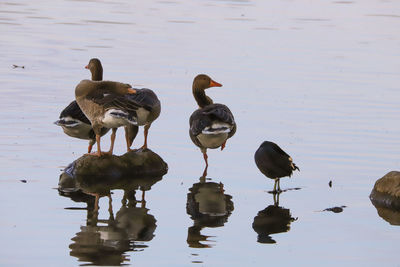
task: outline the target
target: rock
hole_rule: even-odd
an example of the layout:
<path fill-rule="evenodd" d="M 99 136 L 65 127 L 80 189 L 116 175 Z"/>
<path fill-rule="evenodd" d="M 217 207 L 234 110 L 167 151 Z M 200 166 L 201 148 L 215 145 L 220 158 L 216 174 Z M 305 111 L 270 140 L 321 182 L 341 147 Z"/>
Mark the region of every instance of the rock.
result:
<path fill-rule="evenodd" d="M 370 195 L 370 201 L 376 206 L 378 206 L 398 210 L 400 211 L 400 172 L 396 171 L 391 171 L 381 178 L 377 180 L 372 191 Z"/>
<path fill-rule="evenodd" d="M 88 155 L 82 156 L 65 168 L 59 179 L 59 191 L 66 192 L 72 192 L 81 191 L 91 193 L 107 194 L 110 190 L 117 189 L 123 189 L 129 191 L 139 189 L 144 190 L 149 190 L 152 185 L 161 179 L 164 174 L 168 172 L 168 166 L 159 155 L 148 149 L 144 150 L 132 151 L 120 156 L 111 155 L 99 157 Z"/>

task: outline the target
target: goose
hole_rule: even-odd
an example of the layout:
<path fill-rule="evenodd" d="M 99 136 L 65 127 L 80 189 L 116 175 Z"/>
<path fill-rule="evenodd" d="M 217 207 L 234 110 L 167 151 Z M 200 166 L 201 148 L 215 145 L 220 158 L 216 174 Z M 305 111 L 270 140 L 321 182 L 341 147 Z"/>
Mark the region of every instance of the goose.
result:
<path fill-rule="evenodd" d="M 142 148 L 147 148 L 147 134 L 151 124 L 159 115 L 161 108 L 160 103 L 156 95 L 149 89 L 134 89 L 128 84 L 110 81 L 97 81 L 83 80 L 75 87 L 75 94 L 76 100 L 79 106 L 90 121 L 96 136 L 97 152 L 91 154 L 100 156 L 103 154 L 112 154 L 117 128 L 123 126 L 128 127 L 132 125 L 136 126 L 141 125 L 145 125 L 145 142 Z M 112 128 L 111 140 L 111 144 L 109 152 L 105 153 L 101 151 L 100 147 L 101 127 Z M 127 128 L 125 128 L 126 132 L 127 150 L 130 151 L 131 142 L 128 141 L 128 137 Z"/>
<path fill-rule="evenodd" d="M 255 162 L 259 170 L 267 177 L 275 180 L 274 186 L 273 193 L 281 192 L 280 185 L 280 178 L 288 176 L 290 177 L 295 170 L 301 171 L 293 162 L 292 158 L 275 143 L 268 141 L 264 141 L 256 151 L 254 156 Z"/>
<path fill-rule="evenodd" d="M 214 81 L 208 76 L 204 74 L 199 74 L 193 79 L 192 92 L 194 97 L 199 107 L 199 108 L 191 114 L 189 121 L 190 126 L 189 133 L 190 137 L 194 144 L 199 147 L 203 155 L 206 165 L 203 175 L 205 177 L 207 174 L 208 162 L 207 149 L 213 149 L 221 147 L 221 150 L 225 149 L 226 141 L 234 135 L 236 131 L 236 125 L 233 114 L 227 106 L 222 104 L 214 103 L 212 99 L 205 94 L 205 89 L 212 87 L 220 87 L 223 85 Z"/>
<path fill-rule="evenodd" d="M 65 134 L 72 137 L 87 140 L 89 140 L 88 153 L 90 153 L 95 142 L 95 135 L 90 122 L 80 108 L 76 101 L 74 99 L 60 114 L 59 119 L 54 124 L 61 126 Z M 103 69 L 100 60 L 96 58 L 92 58 L 89 62 L 84 68 L 91 70 L 92 80 L 95 81 L 101 81 L 103 78 Z M 102 128 L 100 133 L 102 137 L 104 135 L 109 131 L 109 128 Z"/>

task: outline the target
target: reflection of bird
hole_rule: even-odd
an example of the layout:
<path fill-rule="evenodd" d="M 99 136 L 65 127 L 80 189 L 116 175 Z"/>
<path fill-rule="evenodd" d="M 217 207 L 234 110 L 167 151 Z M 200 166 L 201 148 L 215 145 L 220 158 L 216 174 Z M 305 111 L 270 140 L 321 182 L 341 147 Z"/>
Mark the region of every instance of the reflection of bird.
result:
<path fill-rule="evenodd" d="M 69 136 L 81 139 L 89 140 L 88 154 L 91 152 L 92 148 L 96 141 L 95 136 L 93 129 L 89 120 L 82 111 L 74 99 L 61 113 L 59 119 L 55 123 L 56 125 L 61 126 L 65 134 L 69 135 Z M 89 64 L 85 67 L 91 71 L 93 81 L 101 81 L 103 77 L 103 71 L 102 66 L 100 60 L 94 58 L 89 61 Z M 110 128 L 106 128 L 102 127 L 100 133 L 101 137 L 108 132 Z"/>
<path fill-rule="evenodd" d="M 195 145 L 199 147 L 203 155 L 206 165 L 203 176 L 206 176 L 208 164 L 207 148 L 216 148 L 221 147 L 221 151 L 224 149 L 227 139 L 233 136 L 236 130 L 236 124 L 233 115 L 228 107 L 222 104 L 213 104 L 212 99 L 205 94 L 205 89 L 212 87 L 220 87 L 222 85 L 212 80 L 208 75 L 200 74 L 194 78 L 192 89 L 194 97 L 199 107 L 199 109 L 192 113 L 189 121 L 190 125 L 190 129 L 189 131 L 191 139 Z"/>
<path fill-rule="evenodd" d="M 129 238 L 130 239 L 136 241 L 148 241 L 152 240 L 154 236 L 154 232 L 156 228 L 156 220 L 154 216 L 148 213 L 149 209 L 146 208 L 144 198 L 141 202 L 141 207 L 136 207 L 138 201 L 136 201 L 134 192 L 129 192 L 125 191 L 123 205 L 117 213 L 115 218 L 118 228 L 125 230 Z M 126 203 L 126 196 L 129 195 L 129 201 L 130 202 Z"/>
<path fill-rule="evenodd" d="M 96 265 L 119 265 L 128 260 L 127 256 L 125 252 L 134 250 L 132 242 L 129 239 L 124 229 L 117 228 L 112 210 L 111 199 L 109 194 L 109 218 L 105 220 L 97 218 L 99 213 L 97 209 L 92 210 L 88 210 L 87 226 L 80 226 L 80 231 L 72 239 L 73 243 L 69 247 L 71 250 L 70 255 L 78 258 L 82 262 L 89 262 Z M 98 225 L 98 222 L 100 222 L 106 225 Z"/>
<path fill-rule="evenodd" d="M 71 250 L 70 255 L 76 257 L 82 262 L 89 262 L 96 265 L 120 265 L 129 261 L 126 252 L 131 251 L 140 251 L 147 247 L 143 242 L 149 241 L 153 239 L 156 226 L 156 220 L 153 215 L 149 214 L 149 209 L 146 208 L 143 202 L 141 207 L 136 207 L 135 191 L 125 192 L 121 207 L 114 218 L 111 195 L 112 194 L 108 194 L 109 200 L 109 205 L 108 209 L 109 215 L 109 219 L 98 219 L 99 213 L 98 207 L 99 195 L 96 195 L 95 203 L 93 205 L 93 198 L 87 199 L 82 197 L 79 201 L 88 202 L 87 215 L 87 221 L 86 226 L 81 226 L 80 231 L 72 239 L 73 243 L 69 246 Z M 129 202 L 127 203 L 126 198 L 129 194 Z M 63 195 L 70 197 L 73 195 Z M 73 200 L 78 201 L 74 197 Z"/>
<path fill-rule="evenodd" d="M 275 180 L 274 188 L 273 192 L 277 192 L 276 189 L 276 185 L 278 185 L 278 192 L 281 192 L 280 187 L 279 178 L 287 176 L 291 176 L 294 170 L 300 170 L 293 162 L 291 157 L 285 152 L 276 144 L 272 142 L 264 141 L 260 146 L 256 152 L 254 157 L 257 166 L 262 173 L 268 177 Z"/>
<path fill-rule="evenodd" d="M 190 247 L 210 247 L 210 245 L 201 243 L 201 241 L 208 241 L 209 236 L 202 235 L 200 231 L 205 227 L 219 227 L 224 225 L 234 208 L 231 196 L 224 193 L 223 185 L 221 183 L 205 182 L 205 178 L 201 176 L 201 182 L 193 184 L 193 186 L 188 190 L 190 191 L 187 196 L 187 203 L 186 208 L 187 212 L 191 217 L 194 222 L 193 226 L 189 227 L 187 242 Z"/>
<path fill-rule="evenodd" d="M 275 194 L 274 195 L 274 205 L 270 205 L 263 210 L 259 211 L 257 215 L 254 219 L 252 226 L 254 230 L 258 235 L 257 241 L 261 243 L 275 243 L 277 242 L 270 237 L 271 234 L 286 232 L 290 231 L 290 224 L 297 219 L 291 217 L 290 210 L 279 206 L 279 200 L 276 203 Z M 277 198 L 279 199 L 279 193 Z"/>

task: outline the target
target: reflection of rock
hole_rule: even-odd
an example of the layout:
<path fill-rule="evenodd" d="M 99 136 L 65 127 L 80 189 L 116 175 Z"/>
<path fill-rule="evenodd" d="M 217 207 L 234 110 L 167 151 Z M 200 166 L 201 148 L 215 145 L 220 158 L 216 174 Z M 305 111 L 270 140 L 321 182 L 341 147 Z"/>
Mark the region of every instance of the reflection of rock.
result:
<path fill-rule="evenodd" d="M 374 205 L 378 205 L 384 207 L 396 209 L 400 210 L 400 172 L 395 171 L 391 171 L 381 178 L 377 180 L 371 193 L 370 198 Z"/>
<path fill-rule="evenodd" d="M 194 225 L 188 229 L 188 236 L 187 241 L 190 247 L 210 247 L 209 245 L 200 243 L 200 241 L 207 241 L 208 236 L 201 235 L 200 231 L 205 227 L 219 227 L 224 225 L 234 208 L 231 195 L 224 194 L 223 186 L 224 185 L 212 182 L 201 182 L 193 185 L 189 190 L 190 192 L 187 196 L 187 207 L 186 205 L 187 212 L 191 217 L 194 222 Z"/>
<path fill-rule="evenodd" d="M 169 170 L 167 165 L 160 156 L 150 150 L 140 151 L 129 152 L 121 156 L 105 156 L 101 157 L 89 156 L 84 156 L 76 160 L 68 166 L 60 176 L 59 185 L 59 190 L 63 192 L 71 192 L 80 190 L 93 193 L 106 194 L 113 189 L 124 189 L 129 191 L 138 189 L 139 185 L 141 190 L 149 190 L 154 183 L 160 180 L 162 176 Z"/>
<path fill-rule="evenodd" d="M 289 231 L 291 222 L 295 221 L 296 219 L 291 217 L 290 210 L 276 205 L 270 205 L 263 210 L 259 211 L 257 215 L 254 219 L 252 226 L 254 230 L 258 235 L 257 241 L 261 243 L 276 243 L 276 241 L 271 238 L 270 235 Z"/>
<path fill-rule="evenodd" d="M 145 151 L 130 152 L 120 157 L 114 156 L 107 156 L 99 158 L 91 156 L 84 156 L 78 159 L 68 166 L 60 176 L 59 187 L 59 193 L 75 201 L 87 203 L 87 217 L 86 226 L 81 226 L 80 231 L 72 238 L 73 242 L 70 246 L 70 255 L 77 257 L 79 261 L 88 262 L 95 265 L 120 265 L 129 261 L 126 251 L 140 251 L 147 247 L 146 242 L 153 239 L 156 226 L 156 218 L 147 212 L 144 192 L 151 189 L 152 185 L 161 180 L 163 175 L 167 172 L 167 164 L 154 152 L 147 150 Z M 112 208 L 111 193 L 113 189 L 124 189 L 124 195 L 121 208 L 117 213 L 115 219 Z M 99 198 L 106 195 L 109 197 L 109 219 L 99 219 Z M 141 201 L 136 201 L 136 192 L 139 188 L 142 192 Z M 136 207 L 139 202 L 141 207 Z"/>
<path fill-rule="evenodd" d="M 370 195 L 370 200 L 377 210 L 379 216 L 389 223 L 393 225 L 400 225 L 400 172 L 395 171 L 391 171 L 381 178 L 377 180 L 372 191 Z"/>
<path fill-rule="evenodd" d="M 374 205 L 377 210 L 379 216 L 386 221 L 392 225 L 400 225 L 400 211 L 388 208 L 382 207 L 375 205 Z"/>

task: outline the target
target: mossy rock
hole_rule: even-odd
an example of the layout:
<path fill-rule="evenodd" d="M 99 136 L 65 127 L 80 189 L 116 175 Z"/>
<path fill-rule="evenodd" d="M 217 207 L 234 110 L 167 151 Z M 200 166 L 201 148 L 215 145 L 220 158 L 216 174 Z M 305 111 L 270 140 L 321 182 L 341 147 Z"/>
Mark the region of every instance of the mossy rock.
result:
<path fill-rule="evenodd" d="M 391 171 L 381 178 L 377 180 L 372 191 L 370 195 L 370 199 L 374 205 L 391 209 L 400 210 L 400 172 L 396 171 Z"/>
<path fill-rule="evenodd" d="M 73 192 L 80 191 L 94 193 L 106 193 L 114 189 L 135 190 L 140 188 L 142 190 L 149 190 L 153 184 L 162 179 L 162 176 L 168 172 L 168 166 L 159 155 L 148 149 L 129 152 L 121 156 L 110 155 L 99 157 L 88 155 L 82 156 L 66 167 L 60 177 L 59 184 L 59 191 L 66 192 Z"/>

